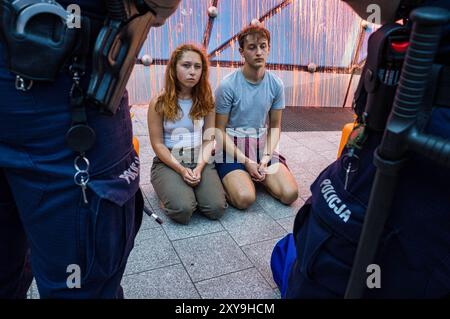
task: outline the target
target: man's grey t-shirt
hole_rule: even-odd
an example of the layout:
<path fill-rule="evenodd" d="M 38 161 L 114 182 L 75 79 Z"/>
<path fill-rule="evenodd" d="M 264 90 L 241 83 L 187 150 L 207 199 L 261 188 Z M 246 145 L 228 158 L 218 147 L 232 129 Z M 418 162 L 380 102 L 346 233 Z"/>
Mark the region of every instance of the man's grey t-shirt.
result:
<path fill-rule="evenodd" d="M 248 136 L 255 137 L 259 137 L 265 133 L 268 114 L 270 110 L 277 110 L 285 108 L 285 103 L 284 86 L 282 80 L 277 76 L 269 71 L 265 71 L 264 77 L 259 83 L 255 84 L 248 81 L 244 76 L 241 69 L 239 69 L 225 77 L 221 82 L 215 93 L 216 112 L 219 114 L 229 114 L 229 120 L 227 126 L 227 133 L 232 136 L 243 137 Z"/>

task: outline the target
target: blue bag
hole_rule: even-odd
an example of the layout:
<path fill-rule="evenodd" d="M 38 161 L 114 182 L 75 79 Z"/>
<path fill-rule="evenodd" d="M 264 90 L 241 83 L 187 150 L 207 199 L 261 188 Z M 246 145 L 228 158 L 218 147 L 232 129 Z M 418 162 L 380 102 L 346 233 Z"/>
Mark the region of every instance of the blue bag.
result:
<path fill-rule="evenodd" d="M 285 297 L 287 286 L 289 272 L 293 263 L 294 263 L 296 256 L 296 251 L 294 239 L 293 235 L 294 234 L 290 233 L 277 242 L 272 252 L 271 259 L 271 267 L 273 278 L 279 289 L 283 299 Z"/>

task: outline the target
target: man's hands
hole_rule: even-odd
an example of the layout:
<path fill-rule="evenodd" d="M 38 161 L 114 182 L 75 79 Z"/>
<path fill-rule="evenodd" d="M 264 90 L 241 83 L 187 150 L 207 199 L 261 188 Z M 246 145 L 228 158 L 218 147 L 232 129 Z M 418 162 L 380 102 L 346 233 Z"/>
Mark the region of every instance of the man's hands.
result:
<path fill-rule="evenodd" d="M 263 182 L 265 179 L 267 172 L 267 166 L 272 157 L 269 156 L 264 156 L 261 160 L 259 164 L 253 161 L 248 160 L 245 164 L 245 167 L 247 171 L 251 177 L 253 181 L 259 182 Z"/>
<path fill-rule="evenodd" d="M 265 175 L 268 173 L 268 164 L 271 160 L 273 158 L 269 155 L 264 155 L 259 164 L 259 166 L 258 168 L 261 173 Z"/>
<path fill-rule="evenodd" d="M 255 163 L 257 162 L 251 162 L 249 161 L 245 163 L 245 167 L 247 171 L 253 180 L 257 182 L 261 182 L 265 179 L 265 175 L 261 174 L 259 171 L 259 164 Z"/>

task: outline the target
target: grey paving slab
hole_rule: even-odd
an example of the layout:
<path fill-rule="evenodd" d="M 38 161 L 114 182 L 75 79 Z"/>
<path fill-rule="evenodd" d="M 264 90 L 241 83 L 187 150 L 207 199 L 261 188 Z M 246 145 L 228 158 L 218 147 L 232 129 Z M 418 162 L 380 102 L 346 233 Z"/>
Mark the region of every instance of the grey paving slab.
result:
<path fill-rule="evenodd" d="M 140 188 L 142 191 L 144 196 L 144 200 L 145 200 L 147 204 L 151 204 L 150 199 L 152 195 L 152 193 L 154 193 L 153 185 L 151 184 L 140 184 Z"/>
<path fill-rule="evenodd" d="M 204 281 L 195 284 L 202 298 L 213 299 L 275 299 L 276 295 L 273 289 L 268 284 L 255 268 L 245 270 Z"/>
<path fill-rule="evenodd" d="M 330 142 L 329 140 L 322 136 L 310 136 L 303 139 L 302 138 L 301 144 L 306 147 L 314 151 L 320 152 L 325 151 L 337 151 L 337 147 L 335 143 Z"/>
<path fill-rule="evenodd" d="M 37 287 L 35 279 L 33 279 L 31 284 L 27 293 L 27 299 L 40 299 L 40 296 Z"/>
<path fill-rule="evenodd" d="M 293 216 L 301 205 L 303 205 L 304 201 L 300 196 L 295 202 L 290 205 L 284 205 L 279 201 L 275 199 L 263 189 L 257 189 L 257 203 L 263 208 L 266 213 L 276 220 L 282 218 Z"/>
<path fill-rule="evenodd" d="M 342 131 L 329 131 L 327 132 L 321 132 L 323 137 L 329 141 L 330 142 L 338 146 L 339 145 L 342 133 Z"/>
<path fill-rule="evenodd" d="M 143 223 L 135 241 L 135 247 L 131 253 L 122 283 L 127 298 L 173 298 L 177 299 L 204 298 L 280 298 L 280 293 L 273 281 L 270 269 L 270 255 L 277 240 L 292 230 L 295 215 L 300 207 L 310 194 L 309 187 L 320 171 L 335 159 L 341 133 L 337 131 L 325 132 L 283 132 L 280 142 L 280 152 L 287 157 L 288 164 L 297 181 L 301 198 L 291 206 L 285 206 L 274 199 L 261 188 L 257 188 L 257 202 L 245 212 L 229 207 L 221 221 L 211 221 L 202 216 L 196 214 L 189 225 L 179 225 L 169 220 L 159 207 L 159 201 L 150 182 L 150 170 L 154 153 L 149 142 L 146 120 L 147 106 L 132 107 L 135 114 L 133 121 L 134 135 L 138 137 L 140 145 L 141 169 L 141 186 L 146 202 L 164 221 L 162 227 L 145 214 L 143 218 Z M 40 298 L 34 281 L 26 297 L 33 299 Z"/>
<path fill-rule="evenodd" d="M 138 235 L 139 236 L 142 231 L 148 229 L 155 228 L 159 228 L 161 227 L 155 220 L 144 213 L 143 215 L 143 219 Z M 145 239 L 149 236 L 145 236 L 141 238 L 144 239 Z"/>
<path fill-rule="evenodd" d="M 291 232 L 293 232 L 293 227 L 295 219 L 296 216 L 300 207 L 299 208 L 292 217 L 288 217 L 276 220 L 288 233 Z"/>
<path fill-rule="evenodd" d="M 329 164 L 337 159 L 337 154 L 338 148 L 335 149 L 337 150 L 325 151 L 321 152 L 321 156 L 322 156 L 329 161 Z"/>
<path fill-rule="evenodd" d="M 133 122 L 132 120 L 133 126 L 133 135 L 136 136 L 143 136 L 148 135 L 148 130 L 147 125 L 144 125 L 140 120 L 133 118 Z"/>
<path fill-rule="evenodd" d="M 139 148 L 141 157 L 143 157 L 142 162 L 145 163 L 150 163 L 152 162 L 155 155 L 155 153 L 151 145 L 148 134 L 145 136 L 137 136 L 137 138 L 139 142 Z"/>
<path fill-rule="evenodd" d="M 282 135 L 281 133 L 280 138 L 277 151 L 279 152 L 283 152 L 283 150 L 284 150 L 291 147 L 296 147 L 301 146 L 300 141 L 293 137 L 283 133 L 282 131 Z"/>
<path fill-rule="evenodd" d="M 329 165 L 332 161 L 321 156 L 318 156 L 317 158 L 312 161 L 308 164 L 310 175 L 315 179 L 325 168 L 329 166 Z"/>
<path fill-rule="evenodd" d="M 135 136 L 148 136 L 149 134 L 147 122 L 146 118 L 145 120 L 140 118 L 135 119 L 133 119 L 133 132 Z"/>
<path fill-rule="evenodd" d="M 309 165 L 308 165 L 304 163 L 295 163 L 295 161 L 289 161 L 289 159 L 288 158 L 287 163 L 289 169 L 293 175 L 302 178 L 304 178 L 305 175 L 311 175 L 312 173 L 310 168 Z"/>
<path fill-rule="evenodd" d="M 137 104 L 132 106 L 131 110 L 135 115 L 137 117 L 141 118 L 146 117 L 147 111 L 148 109 L 147 104 Z"/>
<path fill-rule="evenodd" d="M 306 165 L 312 161 L 314 161 L 318 156 L 317 152 L 314 151 L 302 145 L 298 145 L 298 146 L 291 147 L 283 149 L 280 150 L 280 152 L 287 160 L 288 167 L 289 166 L 303 164 L 303 166 Z"/>
<path fill-rule="evenodd" d="M 270 266 L 270 262 L 272 251 L 276 244 L 282 237 L 273 239 L 241 247 L 244 252 L 260 273 L 266 280 L 273 289 L 277 287 L 273 280 L 272 273 Z"/>
<path fill-rule="evenodd" d="M 265 213 L 261 212 L 262 207 L 258 210 L 255 204 L 252 208 L 245 211 L 240 211 L 233 208 L 230 208 L 222 218 L 221 222 L 227 231 L 240 246 L 241 246 L 282 236 L 287 232 L 273 219 Z"/>
<path fill-rule="evenodd" d="M 194 212 L 191 220 L 188 225 L 182 225 L 175 222 L 168 218 L 160 207 L 159 204 L 159 200 L 151 184 L 141 186 L 141 188 L 144 192 L 151 209 L 155 213 L 161 218 L 163 222 L 162 226 L 170 240 L 176 240 L 196 236 L 223 231 L 224 229 L 221 223 L 216 220 L 210 220 L 198 212 Z M 148 223 L 152 222 L 158 225 L 155 221 L 149 220 Z M 151 228 L 156 227 L 154 224 Z"/>
<path fill-rule="evenodd" d="M 276 295 L 275 299 L 281 299 L 281 294 L 278 288 L 275 288 L 274 291 L 275 297 Z"/>
<path fill-rule="evenodd" d="M 140 153 L 139 151 L 140 159 L 140 164 L 143 165 L 150 165 L 153 163 L 153 159 L 155 155 L 153 150 L 149 148 L 140 148 Z"/>
<path fill-rule="evenodd" d="M 139 142 L 139 151 L 140 156 L 141 164 L 149 164 L 153 162 L 153 159 L 155 155 L 155 153 L 150 143 L 149 137 L 150 136 L 147 135 L 143 136 L 137 136 L 137 138 Z"/>
<path fill-rule="evenodd" d="M 283 132 L 281 136 L 288 136 L 292 140 L 296 141 L 297 145 L 305 147 L 311 150 L 315 154 L 325 158 L 329 161 L 333 161 L 336 157 L 341 135 L 341 132 L 332 131 L 330 132 Z M 292 150 L 288 150 L 289 157 L 295 158 L 297 163 L 309 164 L 310 160 L 314 159 L 314 156 L 307 152 L 304 155 L 305 151 L 300 149 L 294 149 Z"/>
<path fill-rule="evenodd" d="M 224 232 L 205 235 L 174 241 L 173 244 L 181 260 L 188 272 L 194 282 L 196 282 L 252 267 L 252 264 L 228 233 Z"/>
<path fill-rule="evenodd" d="M 303 136 L 298 134 L 303 132 L 286 132 L 282 131 L 281 134 L 281 138 L 284 138 L 289 139 L 295 142 L 296 143 L 298 143 L 300 138 Z"/>
<path fill-rule="evenodd" d="M 140 185 L 144 185 L 151 184 L 151 163 L 147 164 L 142 164 L 141 162 L 140 167 Z"/>
<path fill-rule="evenodd" d="M 152 184 L 147 184 L 145 185 L 141 185 L 141 188 L 144 192 L 146 198 L 154 213 L 155 213 L 161 217 L 165 214 L 163 212 L 161 209 L 159 204 L 159 200 L 155 191 Z"/>
<path fill-rule="evenodd" d="M 310 138 L 320 138 L 324 136 L 322 131 L 301 131 L 299 132 L 282 132 L 282 134 L 284 134 L 298 141 L 302 141 L 303 139 Z"/>
<path fill-rule="evenodd" d="M 34 299 L 40 299 L 40 296 L 39 291 L 37 287 L 36 281 L 34 280 L 33 279 L 32 284 L 31 288 L 32 286 L 31 298 Z"/>
<path fill-rule="evenodd" d="M 125 272 L 125 274 L 131 274 L 150 270 L 179 263 L 181 262 L 171 244 L 171 243 L 162 229 L 163 228 L 152 228 L 146 230 L 147 234 L 147 239 L 136 241 L 135 246 L 130 255 Z"/>
<path fill-rule="evenodd" d="M 280 294 L 273 281 L 269 264 L 271 252 L 277 240 L 292 230 L 295 215 L 300 207 L 310 194 L 309 187 L 323 168 L 334 161 L 339 144 L 341 132 L 336 131 L 324 132 L 282 132 L 279 150 L 287 159 L 288 164 L 299 185 L 299 198 L 292 206 L 285 206 L 274 199 L 261 188 L 257 188 L 257 201 L 245 213 L 229 207 L 221 221 L 211 221 L 202 216 L 195 214 L 189 225 L 180 225 L 170 221 L 159 207 L 159 201 L 150 182 L 150 171 L 154 153 L 148 136 L 147 121 L 147 106 L 132 107 L 135 114 L 133 121 L 134 135 L 139 139 L 141 164 L 141 185 L 147 205 L 164 220 L 162 227 L 145 214 L 141 229 L 135 241 L 137 245 L 131 254 L 123 281 L 126 297 L 131 298 L 201 298 L 243 298 L 280 298 Z M 31 299 L 36 292 L 32 289 L 29 293 Z"/>
<path fill-rule="evenodd" d="M 310 186 L 313 178 L 312 176 L 308 178 L 304 178 L 296 177 L 296 179 L 298 184 L 299 190 L 299 195 L 305 202 L 311 195 Z"/>
<path fill-rule="evenodd" d="M 154 231 L 152 231 L 152 229 L 157 228 L 161 228 L 161 226 L 157 223 L 153 221 L 148 217 L 144 214 L 144 218 L 145 218 L 149 226 L 143 224 L 139 230 L 138 234 L 136 236 L 135 241 L 135 245 L 137 245 L 144 241 L 148 240 L 153 239 L 152 236 L 154 235 Z M 157 225 L 151 225 L 153 224 L 151 223 L 155 224 Z"/>
<path fill-rule="evenodd" d="M 169 266 L 140 273 L 126 276 L 122 279 L 122 284 L 124 291 L 125 298 L 130 299 L 194 299 L 201 298 L 184 268 L 180 263 L 175 265 Z"/>
<path fill-rule="evenodd" d="M 132 117 L 133 130 L 135 133 L 135 127 L 138 125 L 142 125 L 142 121 L 137 115 L 136 117 L 136 113 L 132 111 L 131 113 Z"/>
<path fill-rule="evenodd" d="M 321 170 L 317 168 L 318 169 L 313 169 L 310 167 L 308 167 L 308 171 L 306 173 L 304 172 L 299 172 L 301 173 L 295 172 L 293 172 L 294 178 L 296 179 L 297 183 L 299 186 L 300 188 L 300 182 L 302 181 L 307 184 L 309 183 L 309 184 L 316 179 L 319 174 L 320 174 Z"/>
<path fill-rule="evenodd" d="M 154 210 L 149 199 L 152 196 L 154 196 L 154 192 L 153 188 L 151 184 L 146 184 L 148 185 L 140 185 L 141 190 L 143 193 L 144 201 L 147 208 L 154 212 Z M 143 219 L 141 227 L 141 229 L 156 228 L 161 227 L 155 220 L 154 218 L 150 217 L 145 213 L 143 215 Z"/>
<path fill-rule="evenodd" d="M 147 130 L 147 134 L 144 136 L 137 136 L 138 139 L 140 144 L 140 147 L 145 148 L 151 148 L 151 144 L 149 136 L 149 132 Z M 147 124 L 145 124 L 145 125 L 147 129 Z"/>
<path fill-rule="evenodd" d="M 171 220 L 162 214 L 164 222 L 162 226 L 170 240 L 177 240 L 196 236 L 218 232 L 223 231 L 224 229 L 221 223 L 217 220 L 211 220 L 197 212 L 194 212 L 190 222 L 186 225 L 179 224 Z"/>

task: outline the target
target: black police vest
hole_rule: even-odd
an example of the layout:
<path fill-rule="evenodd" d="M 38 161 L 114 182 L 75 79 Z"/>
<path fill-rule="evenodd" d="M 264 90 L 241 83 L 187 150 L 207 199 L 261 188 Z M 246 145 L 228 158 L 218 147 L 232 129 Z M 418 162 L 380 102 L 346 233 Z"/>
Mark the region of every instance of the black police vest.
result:
<path fill-rule="evenodd" d="M 450 169 L 434 163 L 419 155 L 412 155 L 401 171 L 393 205 L 374 262 L 381 268 L 381 288 L 366 289 L 365 297 L 374 298 L 441 298 L 450 296 L 450 198 Z M 351 271 L 376 170 L 373 161 L 373 152 L 380 142 L 383 132 L 371 132 L 359 154 L 359 166 L 357 171 L 351 174 L 345 188 L 345 155 L 323 170 L 311 186 L 311 196 L 296 216 L 293 233 L 295 238 L 297 257 L 290 273 L 286 298 L 343 298 Z M 433 109 L 428 123 L 424 130 L 430 134 L 450 140 L 450 98 L 447 104 Z M 436 62 L 450 65 L 450 24 L 445 30 Z M 430 0 L 424 5 L 436 5 L 450 10 L 450 0 Z M 348 152 L 346 147 L 342 153 Z"/>

